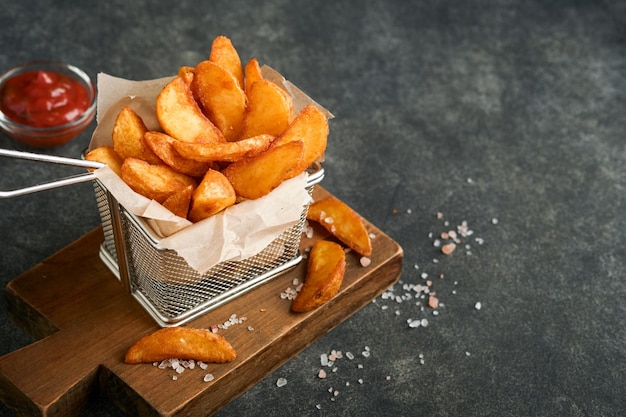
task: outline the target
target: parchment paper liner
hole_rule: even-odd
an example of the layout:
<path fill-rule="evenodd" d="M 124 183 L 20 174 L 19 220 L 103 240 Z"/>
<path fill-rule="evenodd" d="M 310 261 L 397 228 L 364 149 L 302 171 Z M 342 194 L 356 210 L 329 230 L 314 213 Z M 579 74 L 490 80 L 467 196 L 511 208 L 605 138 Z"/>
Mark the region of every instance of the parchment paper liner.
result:
<path fill-rule="evenodd" d="M 161 238 L 157 248 L 175 250 L 193 269 L 202 274 L 221 262 L 242 260 L 257 254 L 287 229 L 299 221 L 304 207 L 311 200 L 306 188 L 307 173 L 302 174 L 285 182 L 266 196 L 258 199 L 241 202 L 203 221 L 193 224 L 186 219 L 178 217 L 158 203 L 134 192 L 107 166 L 96 171 L 96 176 L 127 211 L 146 220 L 153 234 Z M 98 79 L 97 126 L 92 136 L 89 149 L 104 145 L 112 145 L 112 130 L 116 116 L 124 106 L 129 105 L 140 115 L 149 130 L 161 130 L 155 112 L 155 99 L 163 87 L 172 77 L 143 81 L 132 81 L 100 73 Z M 263 66 L 263 76 L 280 84 L 293 96 L 296 115 L 306 104 L 314 104 L 332 119 L 333 115 L 268 66 Z"/>

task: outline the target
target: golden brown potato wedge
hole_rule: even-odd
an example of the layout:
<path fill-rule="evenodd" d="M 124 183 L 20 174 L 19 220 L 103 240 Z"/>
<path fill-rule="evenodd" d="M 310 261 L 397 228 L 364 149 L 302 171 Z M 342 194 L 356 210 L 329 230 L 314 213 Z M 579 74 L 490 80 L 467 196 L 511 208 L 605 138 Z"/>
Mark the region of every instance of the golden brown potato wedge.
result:
<path fill-rule="evenodd" d="M 253 156 L 267 150 L 275 138 L 273 135 L 260 135 L 257 136 L 233 142 L 229 142 L 218 144 L 206 144 L 190 143 L 179 141 L 173 142 L 173 147 L 181 156 L 198 161 L 203 161 L 208 162 L 213 161 L 234 162 L 245 157 Z"/>
<path fill-rule="evenodd" d="M 228 141 L 238 140 L 241 134 L 247 98 L 244 91 L 239 85 L 234 76 L 225 69 L 214 62 L 206 60 L 197 64 L 194 70 L 194 75 L 191 87 L 194 97 L 201 106 L 204 113 L 217 127 Z"/>
<path fill-rule="evenodd" d="M 190 66 L 181 66 L 178 71 L 178 76 L 183 79 L 188 86 L 190 86 L 192 81 L 194 77 L 194 67 Z"/>
<path fill-rule="evenodd" d="M 160 124 L 164 131 L 176 139 L 189 142 L 214 143 L 225 142 L 225 139 L 220 131 L 202 112 L 195 100 L 190 88 L 182 78 L 177 76 L 164 87 L 156 98 L 156 113 Z"/>
<path fill-rule="evenodd" d="M 244 117 L 242 138 L 252 137 L 261 134 L 269 134 L 277 136 L 282 134 L 286 130 L 294 116 L 294 110 L 292 97 L 283 89 L 273 82 L 265 79 L 260 79 L 252 84 L 248 98 L 248 103 Z"/>
<path fill-rule="evenodd" d="M 205 329 L 198 329 L 183 327 L 170 327 L 160 329 L 140 339 L 126 351 L 124 362 L 128 364 L 147 363 L 169 359 L 179 359 L 201 361 L 207 363 L 224 363 L 236 359 L 236 351 L 224 337 Z"/>
<path fill-rule="evenodd" d="M 169 210 L 175 215 L 183 218 L 187 218 L 193 193 L 195 189 L 193 185 L 190 185 L 177 191 L 166 198 L 162 205 Z"/>
<path fill-rule="evenodd" d="M 244 87 L 244 78 L 242 66 L 240 58 L 230 39 L 224 36 L 217 36 L 213 41 L 209 58 L 209 60 L 224 68 L 233 75 L 242 90 Z"/>
<path fill-rule="evenodd" d="M 144 135 L 147 129 L 141 117 L 129 106 L 125 106 L 119 112 L 114 123 L 112 134 L 113 147 L 117 154 L 123 159 L 130 157 L 142 159 L 152 164 L 157 164 L 161 162 L 148 146 L 147 147 L 143 140 Z"/>
<path fill-rule="evenodd" d="M 226 177 L 218 171 L 209 169 L 200 183 L 193 193 L 191 207 L 187 218 L 192 222 L 197 222 L 213 215 L 235 204 L 236 198 L 235 191 Z"/>
<path fill-rule="evenodd" d="M 164 133 L 148 131 L 144 136 L 144 140 L 148 147 L 166 164 L 178 172 L 194 177 L 202 177 L 210 167 L 210 164 L 187 158 L 179 154 L 173 145 L 178 142 L 183 143 L 187 142 L 181 142 Z"/>
<path fill-rule="evenodd" d="M 293 121 L 282 135 L 276 139 L 274 146 L 296 140 L 301 140 L 304 145 L 304 154 L 302 160 L 299 165 L 295 167 L 291 175 L 296 176 L 308 168 L 314 162 L 322 157 L 326 149 L 329 130 L 328 122 L 326 116 L 316 107 L 312 105 L 308 105 L 301 110 Z"/>
<path fill-rule="evenodd" d="M 241 159 L 231 164 L 222 171 L 226 176 L 233 186 L 238 196 L 248 199 L 257 199 L 267 194 L 279 185 L 287 176 L 294 166 L 298 164 L 303 155 L 303 146 L 301 141 L 294 141 L 277 147 L 271 147 L 267 150 L 255 156 Z"/>
<path fill-rule="evenodd" d="M 123 160 L 115 151 L 113 147 L 109 146 L 101 146 L 96 148 L 95 148 L 85 155 L 86 160 L 101 162 L 107 165 L 119 176 L 121 176 L 121 167 Z"/>
<path fill-rule="evenodd" d="M 336 198 L 331 196 L 314 202 L 309 207 L 307 214 L 307 220 L 316 221 L 347 246 L 363 256 L 370 257 L 372 252 L 372 246 L 370 237 L 364 225 L 360 216 L 346 204 Z"/>
<path fill-rule="evenodd" d="M 337 294 L 341 286 L 345 272 L 346 264 L 345 253 L 342 247 L 337 243 L 325 240 L 318 240 L 313 245 L 308 257 L 307 271 L 304 283 L 300 291 L 292 303 L 291 308 L 295 312 L 305 312 L 316 308 L 327 302 Z"/>
<path fill-rule="evenodd" d="M 263 79 L 262 72 L 258 60 L 255 58 L 251 58 L 247 63 L 244 68 L 245 80 L 245 89 L 246 95 L 250 95 L 249 94 L 252 84 L 258 80 Z"/>
<path fill-rule="evenodd" d="M 186 175 L 182 174 L 163 164 L 159 165 L 153 165 L 136 158 L 127 158 L 122 165 L 121 172 L 121 178 L 132 189 L 136 192 L 146 197 L 162 203 L 169 197 L 176 192 L 191 185 L 195 187 L 197 184 L 194 179 Z"/>

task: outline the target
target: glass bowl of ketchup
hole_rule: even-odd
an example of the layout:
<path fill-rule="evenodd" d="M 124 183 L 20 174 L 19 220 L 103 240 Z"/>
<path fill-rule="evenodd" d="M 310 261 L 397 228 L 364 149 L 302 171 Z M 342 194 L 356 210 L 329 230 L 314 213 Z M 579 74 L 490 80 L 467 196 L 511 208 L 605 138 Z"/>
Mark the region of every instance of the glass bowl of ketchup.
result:
<path fill-rule="evenodd" d="M 88 75 L 77 67 L 59 62 L 38 61 L 27 63 L 14 68 L 0 76 L 0 129 L 12 137 L 29 146 L 40 148 L 51 147 L 65 144 L 84 130 L 93 120 L 96 107 L 96 89 Z"/>

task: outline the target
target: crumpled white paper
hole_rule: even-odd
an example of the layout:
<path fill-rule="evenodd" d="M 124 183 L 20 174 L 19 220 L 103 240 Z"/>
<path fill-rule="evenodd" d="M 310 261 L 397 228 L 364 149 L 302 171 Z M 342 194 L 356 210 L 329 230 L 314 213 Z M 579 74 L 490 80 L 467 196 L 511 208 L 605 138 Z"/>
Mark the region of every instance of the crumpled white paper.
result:
<path fill-rule="evenodd" d="M 299 221 L 304 207 L 311 199 L 306 189 L 307 177 L 305 173 L 284 182 L 269 194 L 259 199 L 244 201 L 230 207 L 222 212 L 194 224 L 185 219 L 176 216 L 160 204 L 135 192 L 107 167 L 96 170 L 95 175 L 127 211 L 141 218 L 149 232 L 159 241 L 158 248 L 175 250 L 194 269 L 201 275 L 220 262 L 246 259 L 257 254 L 282 233 Z M 99 73 L 98 78 L 99 96 L 97 117 L 98 125 L 93 134 L 89 149 L 104 145 L 112 145 L 111 135 L 115 117 L 124 105 L 130 105 L 142 118 L 149 129 L 155 130 L 159 129 L 154 110 L 156 96 L 171 77 L 145 81 L 131 81 Z"/>

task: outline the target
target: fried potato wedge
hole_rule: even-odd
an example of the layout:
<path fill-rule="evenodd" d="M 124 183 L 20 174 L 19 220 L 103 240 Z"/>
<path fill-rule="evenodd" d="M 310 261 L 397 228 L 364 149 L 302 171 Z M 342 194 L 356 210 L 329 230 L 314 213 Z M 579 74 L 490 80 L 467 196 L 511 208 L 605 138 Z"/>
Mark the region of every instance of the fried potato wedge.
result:
<path fill-rule="evenodd" d="M 144 136 L 144 140 L 148 147 L 166 164 L 175 170 L 183 174 L 193 177 L 202 177 L 210 167 L 210 164 L 187 158 L 179 154 L 173 145 L 178 142 L 183 143 L 187 142 L 181 142 L 164 133 L 148 131 Z"/>
<path fill-rule="evenodd" d="M 237 51 L 233 45 L 231 40 L 225 36 L 217 36 L 212 43 L 211 51 L 208 59 L 225 69 L 233 75 L 242 90 L 244 87 L 244 78 L 241 60 Z"/>
<path fill-rule="evenodd" d="M 205 329 L 197 329 L 185 327 L 171 327 L 160 329 L 140 339 L 126 351 L 124 360 L 126 364 L 148 363 L 170 359 L 180 359 L 201 361 L 207 363 L 223 363 L 233 361 L 236 357 L 236 351 L 224 337 Z"/>
<path fill-rule="evenodd" d="M 245 80 L 245 91 L 246 95 L 249 95 L 252 84 L 257 81 L 264 78 L 258 60 L 255 58 L 251 58 L 246 64 L 244 68 Z"/>
<path fill-rule="evenodd" d="M 113 147 L 117 154 L 123 159 L 130 157 L 142 159 L 152 164 L 160 163 L 160 160 L 144 142 L 143 138 L 147 129 L 141 117 L 129 106 L 125 106 L 119 112 L 114 123 L 112 134 Z"/>
<path fill-rule="evenodd" d="M 169 210 L 175 215 L 183 218 L 187 218 L 193 193 L 195 188 L 193 185 L 190 185 L 177 191 L 166 198 L 162 205 Z"/>
<path fill-rule="evenodd" d="M 197 64 L 194 70 L 194 76 L 191 85 L 192 92 L 204 113 L 217 127 L 228 141 L 233 141 L 240 138 L 247 98 L 244 91 L 233 75 L 224 68 L 211 61 L 207 60 Z"/>
<path fill-rule="evenodd" d="M 190 66 L 181 66 L 178 71 L 177 75 L 184 80 L 186 84 L 190 86 L 192 81 L 194 77 L 194 67 Z"/>
<path fill-rule="evenodd" d="M 164 87 L 158 95 L 156 101 L 156 112 L 159 123 L 165 132 L 176 139 L 188 142 L 215 143 L 225 142 L 225 138 L 221 132 L 202 112 L 195 100 L 191 90 L 183 78 L 177 76 Z"/>
<path fill-rule="evenodd" d="M 213 215 L 236 203 L 236 193 L 228 179 L 220 172 L 215 170 L 209 169 L 200 183 L 193 193 L 192 198 L 191 207 L 188 214 L 188 219 L 192 222 L 197 222 Z"/>
<path fill-rule="evenodd" d="M 179 141 L 173 142 L 173 146 L 178 153 L 183 157 L 199 161 L 209 162 L 213 161 L 234 162 L 245 157 L 253 156 L 267 150 L 276 137 L 269 135 L 259 135 L 257 136 L 233 142 L 229 142 L 217 144 L 208 144 L 190 143 Z"/>
<path fill-rule="evenodd" d="M 309 207 L 307 214 L 307 220 L 316 221 L 333 235 L 347 246 L 363 256 L 371 256 L 372 250 L 372 246 L 370 237 L 364 225 L 360 216 L 351 208 L 346 204 L 336 198 L 331 196 L 314 202 Z"/>
<path fill-rule="evenodd" d="M 271 147 L 267 150 L 255 156 L 241 159 L 231 164 L 222 171 L 233 186 L 236 192 L 237 196 L 247 199 L 257 199 L 267 194 L 279 185 L 286 178 L 289 173 L 299 162 L 302 157 L 303 151 L 303 144 L 299 141 L 295 141 L 276 147 Z"/>
<path fill-rule="evenodd" d="M 308 257 L 307 271 L 303 286 L 291 305 L 292 312 L 305 312 L 316 308 L 324 304 L 333 298 L 338 292 L 343 281 L 346 265 L 345 253 L 341 245 L 327 240 L 318 240 L 313 245 Z"/>
<path fill-rule="evenodd" d="M 146 197 L 162 203 L 170 196 L 178 191 L 191 185 L 195 187 L 197 184 L 195 180 L 187 175 L 182 174 L 163 164 L 159 165 L 153 165 L 140 159 L 134 158 L 128 158 L 124 160 L 121 169 L 121 178 L 128 186 L 136 192 Z"/>
<path fill-rule="evenodd" d="M 273 82 L 265 79 L 260 79 L 253 83 L 250 89 L 246 111 L 244 115 L 242 138 L 252 137 L 261 134 L 271 134 L 276 136 L 280 135 L 286 130 L 294 116 L 294 109 L 292 97 L 283 89 Z"/>
<path fill-rule="evenodd" d="M 304 145 L 304 155 L 299 165 L 295 167 L 291 175 L 296 176 L 305 170 L 318 159 L 322 157 L 326 149 L 329 130 L 328 121 L 325 115 L 316 107 L 312 105 L 308 105 L 301 110 L 293 121 L 282 135 L 276 139 L 274 147 L 285 143 L 296 140 L 302 141 Z"/>
<path fill-rule="evenodd" d="M 95 161 L 103 163 L 107 165 L 119 176 L 121 176 L 121 168 L 123 160 L 115 151 L 113 147 L 109 146 L 100 146 L 92 150 L 85 155 L 85 160 Z"/>

